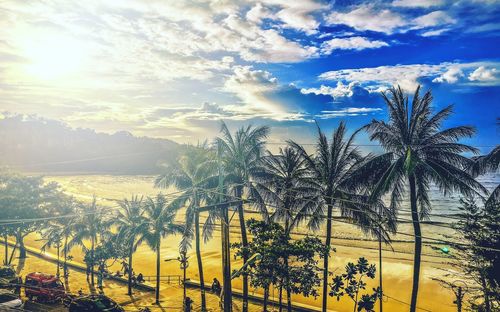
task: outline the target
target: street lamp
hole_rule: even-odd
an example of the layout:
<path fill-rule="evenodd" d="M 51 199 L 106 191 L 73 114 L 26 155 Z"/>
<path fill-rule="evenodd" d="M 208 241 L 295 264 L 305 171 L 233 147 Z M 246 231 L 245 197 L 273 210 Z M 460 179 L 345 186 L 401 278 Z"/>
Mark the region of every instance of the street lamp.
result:
<path fill-rule="evenodd" d="M 186 251 L 185 250 L 181 250 L 180 252 L 180 256 L 176 258 L 171 258 L 163 260 L 166 262 L 173 261 L 178 261 L 180 264 L 180 269 L 183 270 L 183 304 L 185 304 L 186 298 L 186 270 L 189 265 L 188 259 L 190 258 L 186 255 Z"/>

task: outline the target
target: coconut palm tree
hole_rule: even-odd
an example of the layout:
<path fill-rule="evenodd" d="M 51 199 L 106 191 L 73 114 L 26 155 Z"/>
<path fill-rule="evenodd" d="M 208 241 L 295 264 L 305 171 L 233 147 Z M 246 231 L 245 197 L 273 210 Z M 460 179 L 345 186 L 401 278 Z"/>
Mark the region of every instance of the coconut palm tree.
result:
<path fill-rule="evenodd" d="M 420 270 L 422 235 L 420 225 L 420 220 L 426 217 L 431 208 L 428 192 L 431 183 L 435 184 L 445 195 L 451 192 L 458 191 L 465 195 L 483 194 L 487 191 L 465 169 L 472 167 L 472 160 L 460 154 L 464 152 L 478 153 L 476 149 L 470 146 L 458 143 L 459 138 L 470 137 L 475 133 L 474 128 L 467 126 L 458 126 L 442 130 L 442 123 L 452 112 L 452 105 L 448 106 L 436 113 L 432 112 L 431 105 L 433 97 L 429 90 L 421 97 L 419 86 L 416 90 L 410 105 L 408 97 L 399 86 L 390 89 L 381 95 L 388 106 L 389 122 L 374 120 L 363 128 L 370 134 L 370 139 L 379 142 L 385 152 L 369 161 L 364 168 L 371 170 L 373 179 L 364 179 L 365 183 L 374 184 L 372 198 L 377 198 L 384 194 L 389 193 L 391 198 L 391 207 L 396 210 L 401 202 L 407 184 L 409 191 L 412 220 L 415 240 L 413 282 L 410 311 L 416 311 Z"/>
<path fill-rule="evenodd" d="M 56 243 L 62 247 L 63 261 L 63 274 L 66 278 L 68 275 L 68 268 L 67 264 L 68 256 L 68 244 L 73 232 L 73 225 L 77 218 L 75 217 L 67 217 L 77 211 L 80 204 L 73 197 L 62 194 L 58 194 L 58 201 L 48 207 L 46 214 L 52 216 L 66 216 L 65 218 L 55 219 L 45 224 L 41 225 L 41 233 L 48 235 L 46 243 L 49 244 L 44 247 L 50 247 Z M 55 241 L 49 242 L 54 239 L 61 240 L 58 242 Z M 59 269 L 58 274 L 59 276 Z"/>
<path fill-rule="evenodd" d="M 62 230 L 63 240 L 63 274 L 66 279 L 69 275 L 69 271 L 67 262 L 68 260 L 69 246 L 69 242 L 73 234 L 73 229 L 74 229 L 73 225 L 77 219 L 76 218 L 72 218 L 67 220 L 66 220 L 63 231 Z"/>
<path fill-rule="evenodd" d="M 95 282 L 94 275 L 94 265 L 95 267 L 94 254 L 96 245 L 106 236 L 111 234 L 109 224 L 105 217 L 106 213 L 105 209 L 97 204 L 95 195 L 90 205 L 81 204 L 80 209 L 81 217 L 74 220 L 69 229 L 73 234 L 70 240 L 67 244 L 67 253 L 75 246 L 81 246 L 85 253 L 90 252 L 90 265 L 91 283 L 93 286 Z M 90 240 L 90 245 L 88 248 L 85 244 L 85 240 Z"/>
<path fill-rule="evenodd" d="M 476 177 L 480 175 L 485 174 L 488 172 L 497 172 L 500 168 L 500 145 L 498 145 L 488 154 L 484 155 L 474 158 L 474 162 L 470 169 L 471 174 Z M 490 206 L 500 201 L 500 185 L 498 185 L 490 194 L 489 198 L 485 201 L 485 206 Z"/>
<path fill-rule="evenodd" d="M 264 218 L 269 219 L 273 222 L 283 222 L 286 236 L 290 235 L 291 230 L 299 225 L 313 209 L 316 205 L 316 201 L 318 186 L 310 172 L 305 158 L 293 148 L 289 147 L 285 147 L 284 149 L 280 149 L 278 154 L 274 155 L 268 152 L 267 156 L 262 157 L 259 166 L 252 174 L 252 178 L 255 182 L 252 192 L 252 198 L 258 202 L 262 208 L 264 213 Z M 291 291 L 290 287 L 286 287 L 287 297 L 287 309 L 291 312 Z M 282 287 L 279 288 L 279 301 L 281 310 Z M 285 270 L 288 271 L 288 259 L 285 258 Z M 271 209 L 265 208 L 269 204 Z M 285 281 L 284 285 L 290 285 Z M 272 213 L 268 212 L 272 209 Z"/>
<path fill-rule="evenodd" d="M 180 195 L 170 204 L 178 209 L 187 206 L 183 244 L 189 244 L 192 233 L 193 224 L 194 226 L 195 246 L 199 273 L 201 294 L 201 306 L 203 311 L 206 311 L 206 302 L 202 259 L 201 254 L 200 227 L 199 218 L 199 207 L 206 201 L 208 194 L 202 190 L 205 188 L 211 188 L 217 186 L 217 169 L 213 160 L 212 153 L 208 148 L 206 142 L 197 146 L 187 146 L 184 154 L 180 156 L 176 164 L 166 168 L 164 172 L 155 179 L 155 187 L 167 188 L 173 186 L 182 191 Z"/>
<path fill-rule="evenodd" d="M 216 139 L 216 144 L 221 148 L 223 164 L 228 174 L 227 179 L 233 184 L 232 191 L 235 198 L 242 198 L 244 191 L 250 189 L 250 173 L 255 169 L 264 149 L 265 141 L 269 133 L 269 127 L 254 127 L 250 126 L 241 128 L 235 132 L 234 137 L 224 122 L 222 122 L 221 131 L 221 136 Z M 238 216 L 240 224 L 242 243 L 244 247 L 248 247 L 248 242 L 243 205 L 243 199 L 237 205 Z M 243 312 L 248 312 L 248 276 L 245 272 L 243 275 Z M 247 262 L 249 255 L 244 254 L 242 258 L 245 263 Z"/>
<path fill-rule="evenodd" d="M 128 295 L 132 295 L 133 258 L 133 254 L 148 234 L 149 225 L 144 214 L 142 197 L 132 196 L 130 200 L 126 199 L 119 201 L 119 208 L 116 214 L 114 224 L 116 227 L 117 234 L 116 239 L 123 242 L 128 250 Z"/>
<path fill-rule="evenodd" d="M 360 193 L 364 190 L 360 185 L 359 174 L 358 170 L 372 156 L 363 157 L 353 143 L 358 130 L 349 137 L 346 136 L 346 126 L 342 121 L 334 131 L 330 142 L 318 126 L 318 140 L 316 146 L 316 151 L 314 155 L 309 155 L 302 146 L 292 141 L 288 143 L 306 160 L 313 179 L 317 182 L 319 195 L 316 206 L 309 221 L 309 226 L 313 229 L 319 229 L 324 217 L 325 207 L 327 212 L 325 245 L 330 249 L 331 245 L 333 210 L 336 205 L 340 210 L 341 215 L 349 219 L 364 231 L 369 231 L 375 235 L 379 235 L 379 228 L 373 225 L 380 215 L 392 215 L 390 211 L 386 209 L 381 201 L 375 201 L 368 206 L 369 198 L 366 194 Z M 327 310 L 329 263 L 329 250 L 323 260 L 323 297 L 322 308 L 323 312 Z"/>
<path fill-rule="evenodd" d="M 204 189 L 207 193 L 205 200 L 206 204 L 215 208 L 208 211 L 208 215 L 203 227 L 202 233 L 205 242 L 210 241 L 218 221 L 220 223 L 221 237 L 221 247 L 222 269 L 223 282 L 222 289 L 221 302 L 224 311 L 232 311 L 232 276 L 231 265 L 229 225 L 230 222 L 229 213 L 230 202 L 236 201 L 230 199 L 231 195 L 228 193 L 230 182 L 227 178 L 228 174 L 225 170 L 222 160 L 222 148 L 216 141 L 212 148 L 215 154 L 215 164 L 217 168 L 217 190 Z"/>
<path fill-rule="evenodd" d="M 41 248 L 41 251 L 44 252 L 49 248 L 56 247 L 57 257 L 56 266 L 57 264 L 56 276 L 59 277 L 60 275 L 60 249 L 63 244 L 65 226 L 62 225 L 56 222 L 49 222 L 40 232 L 44 241 L 44 243 Z"/>
<path fill-rule="evenodd" d="M 174 223 L 176 215 L 176 207 L 170 206 L 165 196 L 159 193 L 155 198 L 148 197 L 144 205 L 144 212 L 145 222 L 148 224 L 147 233 L 143 236 L 149 246 L 156 252 L 156 284 L 155 303 L 159 304 L 160 271 L 160 254 L 161 240 L 167 236 L 170 235 L 183 233 L 183 226 Z"/>

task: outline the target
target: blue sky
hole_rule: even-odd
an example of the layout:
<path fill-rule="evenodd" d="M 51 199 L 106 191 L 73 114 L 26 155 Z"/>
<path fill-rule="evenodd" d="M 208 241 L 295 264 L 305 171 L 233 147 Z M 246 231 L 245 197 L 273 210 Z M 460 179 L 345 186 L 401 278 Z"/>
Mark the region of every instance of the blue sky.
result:
<path fill-rule="evenodd" d="M 135 134 L 169 138 L 181 142 L 194 142 L 215 136 L 222 118 L 232 127 L 250 123 L 258 125 L 265 124 L 272 126 L 272 141 L 280 142 L 289 138 L 308 143 L 314 137 L 315 120 L 328 132 L 343 119 L 353 131 L 374 118 L 386 118 L 386 110 L 379 93 L 398 83 L 408 92 L 413 92 L 418 84 L 433 91 L 436 109 L 454 103 L 456 113 L 445 125 L 467 124 L 477 126 L 478 134 L 470 143 L 483 146 L 497 144 L 500 132 L 497 122 L 500 112 L 500 1 L 490 0 L 449 1 L 445 0 L 340 1 L 286 0 L 236 1 L 112 1 L 7 1 L 0 2 L 0 112 L 30 114 L 61 120 L 75 127 L 87 127 L 106 132 L 125 130 Z M 366 143 L 366 137 L 360 137 L 360 143 Z"/>

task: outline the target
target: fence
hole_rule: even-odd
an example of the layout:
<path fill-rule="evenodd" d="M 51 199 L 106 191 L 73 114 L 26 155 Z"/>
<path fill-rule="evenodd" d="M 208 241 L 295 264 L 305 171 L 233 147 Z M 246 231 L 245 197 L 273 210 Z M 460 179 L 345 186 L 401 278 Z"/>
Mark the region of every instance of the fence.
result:
<path fill-rule="evenodd" d="M 161 276 L 160 277 L 160 281 L 166 282 L 169 284 L 174 282 L 180 285 L 181 283 L 181 275 L 163 275 Z M 143 276 L 144 280 L 148 282 L 152 282 L 156 281 L 157 277 L 156 275 L 153 275 L 149 276 Z"/>

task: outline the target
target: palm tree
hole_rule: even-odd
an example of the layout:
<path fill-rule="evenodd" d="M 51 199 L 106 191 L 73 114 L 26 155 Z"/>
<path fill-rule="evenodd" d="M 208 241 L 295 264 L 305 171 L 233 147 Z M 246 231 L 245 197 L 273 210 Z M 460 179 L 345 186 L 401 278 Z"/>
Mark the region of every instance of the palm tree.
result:
<path fill-rule="evenodd" d="M 62 232 L 63 238 L 63 269 L 63 274 L 66 279 L 69 275 L 69 271 L 67 261 L 68 261 L 69 245 L 69 241 L 73 234 L 73 225 L 76 219 L 72 218 L 73 219 L 66 220 L 66 223 Z"/>
<path fill-rule="evenodd" d="M 233 195 L 237 198 L 242 198 L 245 189 L 250 189 L 250 173 L 255 169 L 264 149 L 265 141 L 269 133 L 269 128 L 264 126 L 262 127 L 255 127 L 249 126 L 245 128 L 240 128 L 233 136 L 224 122 L 222 122 L 221 131 L 221 137 L 216 138 L 216 143 L 221 149 L 224 166 L 226 170 L 229 174 L 227 178 L 233 184 Z M 243 199 L 237 205 L 238 215 L 240 224 L 242 244 L 244 248 L 248 246 L 248 242 L 243 205 Z M 243 275 L 243 312 L 248 312 L 248 276 L 245 272 Z M 247 262 L 249 255 L 243 253 L 243 262 Z"/>
<path fill-rule="evenodd" d="M 430 91 L 421 96 L 419 86 L 416 90 L 410 106 L 408 96 L 404 94 L 401 87 L 390 89 L 382 95 L 388 107 L 389 122 L 374 120 L 363 128 L 370 134 L 370 139 L 379 142 L 385 153 L 370 160 L 365 167 L 371 169 L 373 180 L 365 179 L 365 183 L 374 183 L 372 198 L 377 198 L 384 194 L 389 193 L 391 198 L 391 208 L 397 209 L 403 197 L 406 184 L 408 182 L 412 218 L 415 240 L 413 283 L 410 311 L 416 311 L 419 281 L 422 239 L 420 220 L 426 217 L 431 208 L 428 192 L 431 183 L 435 184 L 445 195 L 451 192 L 458 191 L 466 195 L 485 193 L 485 189 L 465 169 L 472 167 L 472 160 L 460 154 L 464 152 L 478 153 L 476 149 L 467 145 L 458 143 L 459 138 L 470 137 L 475 133 L 473 127 L 461 126 L 441 130 L 442 123 L 452 112 L 452 105 L 448 106 L 434 114 L 431 109 L 432 95 Z"/>
<path fill-rule="evenodd" d="M 63 248 L 62 252 L 63 254 L 63 273 L 64 277 L 68 277 L 68 268 L 67 264 L 68 256 L 68 244 L 73 232 L 73 225 L 77 218 L 72 217 L 70 218 L 63 218 L 50 221 L 46 224 L 42 225 L 42 234 L 44 234 L 44 230 L 48 230 L 48 239 L 50 240 L 45 243 L 48 243 L 47 247 L 54 245 L 55 241 L 49 242 L 55 238 L 61 241 L 56 244 Z M 48 207 L 49 208 L 46 212 L 47 215 L 56 216 L 67 216 L 75 213 L 80 205 L 73 197 L 63 194 L 59 194 L 56 202 Z M 58 235 L 58 237 L 53 235 Z M 58 274 L 59 276 L 59 269 Z"/>
<path fill-rule="evenodd" d="M 47 248 L 55 247 L 57 254 L 57 259 L 56 263 L 57 265 L 56 276 L 59 277 L 60 275 L 60 248 L 63 244 L 63 240 L 65 227 L 56 222 L 49 222 L 41 231 L 42 239 L 45 241 L 41 248 L 42 252 L 46 251 Z"/>
<path fill-rule="evenodd" d="M 349 219 L 364 231 L 371 231 L 374 235 L 379 235 L 379 229 L 373 226 L 378 215 L 391 215 L 390 211 L 386 210 L 383 204 L 379 200 L 368 206 L 369 197 L 359 193 L 364 190 L 360 185 L 362 180 L 355 176 L 359 174 L 358 170 L 371 156 L 362 157 L 358 149 L 353 144 L 357 131 L 353 133 L 350 137 L 346 138 L 346 126 L 342 121 L 334 131 L 330 142 L 318 126 L 318 140 L 316 146 L 316 153 L 312 156 L 308 154 L 302 146 L 292 141 L 288 143 L 306 160 L 312 176 L 318 186 L 318 193 L 317 204 L 309 221 L 309 228 L 318 229 L 324 217 L 324 209 L 327 208 L 326 233 L 325 245 L 330 248 L 331 244 L 333 209 L 335 205 L 339 206 L 341 215 Z M 322 312 L 327 311 L 328 285 L 329 251 L 327 251 L 323 260 L 323 293 Z"/>
<path fill-rule="evenodd" d="M 477 157 L 473 159 L 474 161 L 470 169 L 471 174 L 476 177 L 480 175 L 484 174 L 488 172 L 497 172 L 500 168 L 500 145 L 497 145 L 489 154 Z M 500 201 L 500 185 L 498 185 L 491 193 L 489 197 L 485 202 L 485 206 L 490 206 Z"/>
<path fill-rule="evenodd" d="M 94 285 L 94 268 L 95 264 L 94 257 L 95 247 L 105 236 L 110 235 L 109 224 L 105 218 L 106 212 L 103 207 L 97 205 L 96 198 L 94 195 L 91 205 L 81 205 L 80 209 L 82 214 L 80 218 L 76 219 L 67 231 L 72 231 L 73 234 L 70 241 L 67 244 L 66 252 L 68 252 L 75 246 L 81 246 L 85 252 L 90 252 L 90 264 L 91 284 Z M 90 248 L 85 245 L 85 240 L 90 240 Z"/>
<path fill-rule="evenodd" d="M 178 234 L 183 233 L 183 227 L 174 223 L 176 215 L 176 207 L 169 206 L 165 195 L 159 194 L 154 198 L 148 197 L 144 206 L 144 214 L 148 227 L 147 232 L 144 237 L 149 246 L 156 252 L 156 284 L 155 303 L 159 305 L 160 269 L 160 255 L 161 239 L 169 235 Z"/>
<path fill-rule="evenodd" d="M 300 224 L 314 208 L 318 185 L 313 179 L 311 175 L 305 158 L 293 148 L 289 147 L 280 148 L 278 155 L 274 155 L 268 152 L 268 155 L 262 158 L 258 168 L 252 173 L 252 177 L 255 182 L 252 194 L 252 198 L 258 202 L 264 211 L 264 217 L 274 222 L 284 222 L 284 228 L 286 236 L 290 235 L 291 230 Z M 288 282 L 285 281 L 287 296 L 287 308 L 289 312 L 291 311 L 291 289 Z M 279 301 L 281 310 L 282 287 L 279 288 Z M 268 204 L 273 210 L 272 214 L 265 208 Z M 288 271 L 288 259 L 285 258 L 285 270 Z"/>
<path fill-rule="evenodd" d="M 212 237 L 214 231 L 218 221 L 220 222 L 221 240 L 221 247 L 222 269 L 223 281 L 221 297 L 221 302 L 224 311 L 232 311 L 232 276 L 231 265 L 229 224 L 230 222 L 228 210 L 230 206 L 229 198 L 231 197 L 228 190 L 230 184 L 227 178 L 228 174 L 225 170 L 222 160 L 222 148 L 216 141 L 213 147 L 216 156 L 215 163 L 217 167 L 217 190 L 204 189 L 207 193 L 205 200 L 206 204 L 216 208 L 208 210 L 208 215 L 203 227 L 203 237 L 205 242 L 209 241 Z"/>
<path fill-rule="evenodd" d="M 128 250 L 128 295 L 132 295 L 133 258 L 133 254 L 148 234 L 148 229 L 149 225 L 144 215 L 144 211 L 142 201 L 142 197 L 132 196 L 130 200 L 126 199 L 119 201 L 119 205 L 120 209 L 117 212 L 114 223 L 116 227 L 117 233 L 116 239 L 123 242 Z"/>
<path fill-rule="evenodd" d="M 207 198 L 207 193 L 202 191 L 205 188 L 209 188 L 217 185 L 216 165 L 212 160 L 211 151 L 207 148 L 206 143 L 195 146 L 187 146 L 184 154 L 180 157 L 175 165 L 166 168 L 163 174 L 162 174 L 155 179 L 155 187 L 167 188 L 170 186 L 174 186 L 183 192 L 170 204 L 178 209 L 187 205 L 184 238 L 183 243 L 188 245 L 192 234 L 193 223 L 194 221 L 195 245 L 200 282 L 201 294 L 201 303 L 202 311 L 206 311 L 206 304 L 203 268 L 201 253 L 199 214 L 199 207 Z M 184 246 L 185 250 L 188 247 Z"/>

